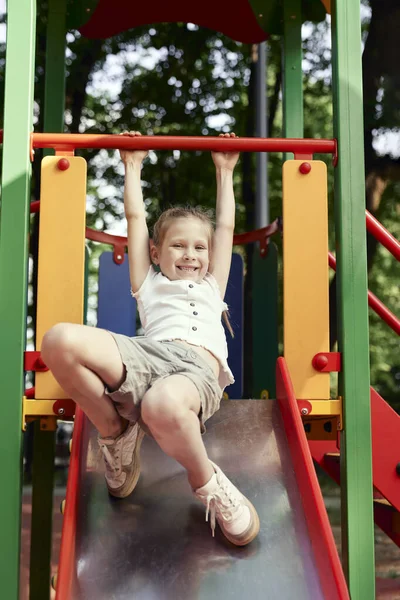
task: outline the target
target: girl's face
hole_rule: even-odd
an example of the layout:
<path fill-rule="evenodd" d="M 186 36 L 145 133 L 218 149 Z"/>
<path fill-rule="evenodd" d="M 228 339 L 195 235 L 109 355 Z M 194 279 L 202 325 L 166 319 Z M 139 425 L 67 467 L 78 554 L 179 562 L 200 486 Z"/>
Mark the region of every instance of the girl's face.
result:
<path fill-rule="evenodd" d="M 174 219 L 167 227 L 161 245 L 152 247 L 152 258 L 154 263 L 159 265 L 162 273 L 171 280 L 183 279 L 198 282 L 202 280 L 208 271 L 210 256 L 210 247 L 209 230 L 205 223 L 194 217 Z"/>

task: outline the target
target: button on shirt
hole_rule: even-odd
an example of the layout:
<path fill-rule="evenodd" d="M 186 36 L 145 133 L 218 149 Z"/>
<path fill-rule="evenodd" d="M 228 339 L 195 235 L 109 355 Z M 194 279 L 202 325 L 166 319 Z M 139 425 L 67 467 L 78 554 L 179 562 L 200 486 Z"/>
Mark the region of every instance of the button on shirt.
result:
<path fill-rule="evenodd" d="M 221 320 L 221 313 L 228 308 L 221 298 L 216 280 L 211 274 L 207 273 L 202 282 L 191 282 L 187 280 L 170 280 L 151 266 L 145 280 L 139 290 L 133 295 L 137 300 L 140 319 L 147 337 L 161 341 L 177 339 L 184 340 L 191 344 L 204 347 L 212 353 L 218 360 L 221 366 L 219 380 L 219 384 L 222 389 L 235 381 L 227 363 L 227 346 L 225 333 Z"/>

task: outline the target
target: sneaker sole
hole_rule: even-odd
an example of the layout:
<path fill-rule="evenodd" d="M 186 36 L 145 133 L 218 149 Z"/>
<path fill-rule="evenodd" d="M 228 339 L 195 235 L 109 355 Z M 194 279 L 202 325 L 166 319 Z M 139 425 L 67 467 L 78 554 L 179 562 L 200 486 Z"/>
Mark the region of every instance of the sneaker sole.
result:
<path fill-rule="evenodd" d="M 133 462 L 135 465 L 135 469 L 133 473 L 129 483 L 129 487 L 125 489 L 126 481 L 120 488 L 114 489 L 108 487 L 108 491 L 113 497 L 120 498 L 124 498 L 128 496 L 132 493 L 136 486 L 138 482 L 140 475 L 140 450 L 142 442 L 145 436 L 145 432 L 141 429 L 139 429 L 137 440 L 133 457 Z"/>
<path fill-rule="evenodd" d="M 258 514 L 255 508 L 250 501 L 246 499 L 246 504 L 249 508 L 252 516 L 252 521 L 249 527 L 243 534 L 235 536 L 224 530 L 224 528 L 220 525 L 222 532 L 227 539 L 233 544 L 237 546 L 244 546 L 248 544 L 255 539 L 259 532 L 260 528 L 260 523 Z"/>

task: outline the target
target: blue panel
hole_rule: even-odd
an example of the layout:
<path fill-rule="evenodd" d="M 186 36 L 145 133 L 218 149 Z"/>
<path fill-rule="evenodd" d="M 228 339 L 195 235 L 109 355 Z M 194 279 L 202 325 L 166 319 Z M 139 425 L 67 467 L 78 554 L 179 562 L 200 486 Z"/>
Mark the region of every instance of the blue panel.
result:
<path fill-rule="evenodd" d="M 113 252 L 105 252 L 100 256 L 99 275 L 98 316 L 98 327 L 131 336 L 136 335 L 136 302 L 130 295 L 129 269 L 127 255 L 122 265 L 118 265 L 113 261 Z M 227 329 L 226 332 L 228 345 L 229 365 L 235 377 L 235 383 L 225 389 L 230 398 L 241 399 L 243 394 L 243 288 L 244 284 L 243 273 L 243 260 L 239 254 L 233 254 L 229 279 L 225 299 L 229 308 L 229 317 L 235 335 L 233 339 Z"/>
<path fill-rule="evenodd" d="M 225 300 L 229 308 L 229 317 L 234 333 L 233 339 L 227 329 L 226 331 L 228 346 L 228 362 L 235 378 L 234 384 L 226 388 L 226 393 L 233 399 L 241 399 L 243 394 L 243 337 L 244 295 L 243 290 L 244 286 L 243 265 L 243 260 L 240 254 L 233 254 L 228 284 L 225 296 Z"/>
<path fill-rule="evenodd" d="M 113 252 L 105 252 L 100 256 L 99 271 L 98 314 L 98 327 L 130 336 L 136 336 L 136 300 L 131 296 L 130 289 L 129 268 L 127 254 L 124 257 L 124 262 L 120 265 L 116 264 L 113 259 Z"/>

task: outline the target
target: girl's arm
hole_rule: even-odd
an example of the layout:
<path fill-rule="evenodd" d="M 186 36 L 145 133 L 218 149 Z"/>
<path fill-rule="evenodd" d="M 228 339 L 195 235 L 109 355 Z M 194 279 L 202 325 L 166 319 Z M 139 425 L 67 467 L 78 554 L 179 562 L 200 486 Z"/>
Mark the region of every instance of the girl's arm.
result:
<path fill-rule="evenodd" d="M 216 227 L 214 235 L 209 271 L 217 280 L 222 298 L 224 298 L 230 270 L 235 222 L 235 201 L 233 187 L 233 171 L 239 157 L 239 153 L 212 152 L 212 156 L 216 169 L 217 190 L 216 209 Z M 236 137 L 235 133 L 223 134 L 219 137 Z"/>
<path fill-rule="evenodd" d="M 149 236 L 147 224 L 141 184 L 141 168 L 143 159 L 147 156 L 147 151 L 131 151 L 121 150 L 120 153 L 125 170 L 124 203 L 125 214 L 127 221 L 128 245 L 128 252 L 130 280 L 133 293 L 138 291 L 146 277 L 151 264 L 149 246 Z M 131 132 L 123 134 L 133 136 L 140 135 L 140 132 Z"/>

